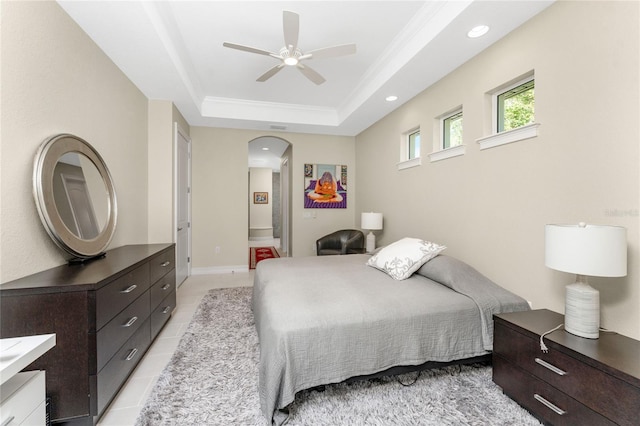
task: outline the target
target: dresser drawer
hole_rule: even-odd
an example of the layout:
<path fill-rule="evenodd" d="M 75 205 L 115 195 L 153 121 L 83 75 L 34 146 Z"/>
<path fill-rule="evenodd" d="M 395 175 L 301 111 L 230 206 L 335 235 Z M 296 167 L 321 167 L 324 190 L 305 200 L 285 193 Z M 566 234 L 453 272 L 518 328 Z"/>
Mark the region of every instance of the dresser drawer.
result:
<path fill-rule="evenodd" d="M 97 394 L 98 414 L 101 415 L 105 408 L 106 408 L 131 372 L 138 363 L 150 345 L 151 340 L 150 335 L 150 321 L 147 319 L 136 332 L 117 352 L 113 357 L 97 375 Z"/>
<path fill-rule="evenodd" d="M 582 425 L 597 426 L 611 426 L 615 424 L 564 393 L 556 389 L 545 382 L 515 366 L 500 356 L 493 353 L 493 381 L 502 388 L 505 393 L 544 422 L 559 426 L 565 425 L 570 426 Z M 556 413 L 555 408 L 562 411 Z"/>
<path fill-rule="evenodd" d="M 15 425 L 26 424 L 27 419 L 34 418 L 33 413 L 39 420 L 39 407 L 43 405 L 45 400 L 45 372 L 41 371 L 30 371 L 17 374 L 3 384 L 1 388 L 0 403 L 0 424 Z M 41 417 L 41 423 L 30 423 L 44 425 L 44 416 Z"/>
<path fill-rule="evenodd" d="M 508 327 L 496 324 L 494 331 L 494 354 L 498 354 L 533 375 L 619 424 L 632 424 L 637 418 L 632 419 L 629 414 L 631 407 L 640 407 L 640 390 L 621 380 L 564 353 L 552 347 L 548 353 L 543 353 L 540 348 L 539 339 L 533 339 Z"/>
<path fill-rule="evenodd" d="M 146 292 L 128 306 L 119 314 L 115 317 L 97 333 L 96 339 L 97 351 L 97 371 L 100 371 L 114 354 L 140 327 L 149 316 L 150 312 L 149 293 Z"/>
<path fill-rule="evenodd" d="M 156 281 L 175 268 L 175 250 L 173 247 L 169 249 L 156 256 L 149 261 L 150 271 L 150 282 L 155 283 Z"/>
<path fill-rule="evenodd" d="M 174 273 L 164 275 L 159 281 L 152 285 L 150 290 L 151 310 L 155 309 L 168 295 L 176 289 L 176 277 Z"/>
<path fill-rule="evenodd" d="M 166 322 L 169 320 L 172 313 L 176 306 L 176 295 L 175 291 L 169 294 L 157 307 L 151 314 L 151 333 L 152 339 L 156 337 Z"/>
<path fill-rule="evenodd" d="M 110 283 L 96 292 L 96 331 L 99 330 L 117 314 L 120 312 L 148 289 L 150 284 L 149 277 L 149 264 L 145 264 L 125 275 Z"/>

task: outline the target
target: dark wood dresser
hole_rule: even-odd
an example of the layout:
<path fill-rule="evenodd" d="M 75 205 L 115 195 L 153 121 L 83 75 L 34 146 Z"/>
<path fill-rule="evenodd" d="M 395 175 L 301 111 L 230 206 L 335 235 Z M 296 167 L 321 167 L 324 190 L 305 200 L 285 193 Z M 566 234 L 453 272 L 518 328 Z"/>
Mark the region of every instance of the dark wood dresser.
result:
<path fill-rule="evenodd" d="M 545 309 L 531 311 L 494 315 L 493 381 L 509 396 L 546 424 L 559 425 L 640 425 L 640 341 L 610 332 L 600 332 L 600 339 L 587 339 L 573 335 L 561 329 L 545 336 L 544 341 L 549 353 L 542 352 L 540 345 L 540 336 L 564 322 L 563 315 Z"/>
<path fill-rule="evenodd" d="M 0 285 L 0 334 L 2 338 L 56 333 L 56 346 L 27 368 L 27 370 L 46 370 L 46 394 L 51 400 L 51 422 L 84 425 L 95 424 L 171 315 L 176 305 L 175 244 L 153 244 L 124 246 L 106 252 L 105 257 L 84 264 L 64 265 Z"/>

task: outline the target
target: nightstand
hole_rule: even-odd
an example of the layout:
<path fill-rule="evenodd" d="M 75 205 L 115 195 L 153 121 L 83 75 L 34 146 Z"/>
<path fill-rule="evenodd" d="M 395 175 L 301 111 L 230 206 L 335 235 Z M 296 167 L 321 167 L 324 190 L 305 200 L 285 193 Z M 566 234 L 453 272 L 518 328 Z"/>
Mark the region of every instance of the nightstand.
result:
<path fill-rule="evenodd" d="M 56 334 L 49 334 L 12 338 L 0 339 L 0 424 L 5 425 L 42 425 L 46 424 L 45 371 L 33 371 L 19 372 L 55 346 Z"/>
<path fill-rule="evenodd" d="M 563 315 L 544 309 L 529 311 L 494 315 L 493 380 L 505 393 L 543 422 L 554 425 L 637 425 L 640 420 L 640 341 L 610 332 L 600 332 L 600 339 L 586 339 L 571 334 L 561 329 L 545 336 L 544 341 L 549 350 L 547 354 L 540 349 L 540 335 L 564 323 Z"/>

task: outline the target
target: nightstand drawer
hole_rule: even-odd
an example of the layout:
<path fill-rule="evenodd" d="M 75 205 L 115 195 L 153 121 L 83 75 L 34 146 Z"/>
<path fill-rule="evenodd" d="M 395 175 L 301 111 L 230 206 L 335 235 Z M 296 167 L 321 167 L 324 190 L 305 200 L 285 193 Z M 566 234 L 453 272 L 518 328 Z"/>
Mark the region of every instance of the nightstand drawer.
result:
<path fill-rule="evenodd" d="M 630 424 L 638 419 L 629 419 L 629 407 L 640 407 L 640 394 L 636 388 L 627 383 L 560 351 L 547 342 L 550 348 L 548 353 L 543 353 L 540 348 L 539 339 L 534 339 L 496 322 L 494 330 L 494 353 L 503 357 L 523 370 L 542 380 L 576 400 L 619 424 Z"/>
<path fill-rule="evenodd" d="M 16 374 L 2 385 L 2 392 L 0 396 L 0 423 L 4 425 L 14 425 L 27 424 L 26 421 L 35 417 L 40 421 L 32 424 L 44 424 L 44 413 L 41 409 L 45 401 L 45 371 L 29 371 Z"/>
<path fill-rule="evenodd" d="M 493 358 L 493 381 L 500 386 L 506 394 L 543 421 L 555 425 L 563 425 L 572 426 L 581 425 L 598 426 L 602 425 L 611 426 L 615 424 L 572 398 L 541 380 L 516 367 L 505 359 L 494 353 Z"/>

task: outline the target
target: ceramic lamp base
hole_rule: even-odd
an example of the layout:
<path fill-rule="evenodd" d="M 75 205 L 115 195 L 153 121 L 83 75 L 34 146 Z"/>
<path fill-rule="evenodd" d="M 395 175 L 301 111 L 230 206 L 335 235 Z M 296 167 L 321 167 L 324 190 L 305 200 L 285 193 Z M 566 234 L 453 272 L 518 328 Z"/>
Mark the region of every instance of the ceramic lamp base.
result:
<path fill-rule="evenodd" d="M 369 253 L 373 252 L 375 249 L 376 236 L 370 231 L 368 235 L 367 233 L 366 240 L 366 252 Z"/>
<path fill-rule="evenodd" d="M 584 279 L 577 282 L 566 286 L 565 311 L 565 323 L 564 327 L 567 332 L 579 336 L 592 339 L 599 339 L 600 314 L 599 291 L 588 285 Z"/>

